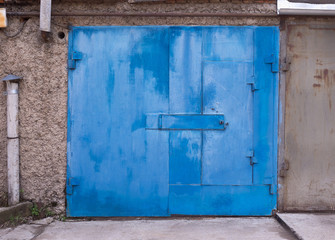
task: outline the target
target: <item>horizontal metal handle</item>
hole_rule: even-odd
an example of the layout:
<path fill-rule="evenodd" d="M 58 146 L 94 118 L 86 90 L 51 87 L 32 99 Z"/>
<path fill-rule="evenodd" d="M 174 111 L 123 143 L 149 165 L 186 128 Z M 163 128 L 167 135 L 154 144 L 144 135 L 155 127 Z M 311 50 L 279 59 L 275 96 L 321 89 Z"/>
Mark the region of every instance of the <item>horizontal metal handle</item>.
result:
<path fill-rule="evenodd" d="M 146 127 L 147 129 L 168 130 L 225 130 L 227 125 L 224 120 L 224 115 L 220 114 L 221 115 L 215 115 L 193 114 L 189 115 L 183 114 L 160 114 L 158 115 L 147 115 Z"/>

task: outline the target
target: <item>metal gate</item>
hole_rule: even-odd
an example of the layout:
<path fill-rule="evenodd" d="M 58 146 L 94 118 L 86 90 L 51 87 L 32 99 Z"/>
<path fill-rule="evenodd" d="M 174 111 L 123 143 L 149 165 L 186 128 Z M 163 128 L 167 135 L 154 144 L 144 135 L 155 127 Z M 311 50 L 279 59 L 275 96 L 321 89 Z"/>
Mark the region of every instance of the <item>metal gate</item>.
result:
<path fill-rule="evenodd" d="M 73 27 L 69 42 L 68 158 L 67 187 L 67 216 L 168 216 L 173 214 L 194 215 L 269 215 L 276 206 L 276 184 L 278 52 L 279 44 L 277 27 L 197 27 L 140 26 L 134 27 Z"/>

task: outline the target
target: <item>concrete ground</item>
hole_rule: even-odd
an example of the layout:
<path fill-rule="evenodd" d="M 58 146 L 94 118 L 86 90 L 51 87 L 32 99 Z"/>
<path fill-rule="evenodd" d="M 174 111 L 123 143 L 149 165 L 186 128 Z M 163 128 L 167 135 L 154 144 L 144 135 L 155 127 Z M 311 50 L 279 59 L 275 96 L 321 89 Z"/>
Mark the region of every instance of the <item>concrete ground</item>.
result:
<path fill-rule="evenodd" d="M 277 214 L 277 217 L 295 234 L 298 239 L 305 240 L 335 240 L 335 214 L 319 214 L 297 213 L 285 213 L 281 214 Z"/>
<path fill-rule="evenodd" d="M 105 240 L 109 239 L 118 240 L 124 239 L 127 240 L 180 240 L 184 239 L 191 240 L 202 240 L 206 239 L 221 240 L 230 240 L 234 239 L 239 240 L 284 240 L 282 239 L 291 240 L 296 239 L 293 234 L 285 229 L 273 218 L 262 218 L 249 217 L 245 218 L 206 218 L 154 220 L 135 220 L 115 221 L 116 220 L 96 221 L 60 222 L 50 219 L 19 226 L 13 229 L 0 229 L 0 240 L 73 240 L 77 239 L 84 240 L 92 240 L 90 239 Z"/>
<path fill-rule="evenodd" d="M 1 207 L 0 210 L 0 225 L 8 221 L 10 221 L 11 217 L 15 216 L 26 217 L 31 215 L 31 209 L 33 205 L 31 202 L 22 202 L 24 203 L 20 203 L 14 206 L 6 207 Z"/>

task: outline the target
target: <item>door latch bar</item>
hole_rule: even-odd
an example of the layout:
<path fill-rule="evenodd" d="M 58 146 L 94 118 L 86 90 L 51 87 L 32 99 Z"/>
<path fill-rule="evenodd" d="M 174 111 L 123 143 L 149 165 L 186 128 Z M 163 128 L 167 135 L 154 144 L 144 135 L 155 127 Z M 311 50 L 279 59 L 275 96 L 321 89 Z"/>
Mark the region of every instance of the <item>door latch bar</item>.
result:
<path fill-rule="evenodd" d="M 224 115 L 221 114 L 217 115 L 192 114 L 188 115 L 176 114 L 161 114 L 157 115 L 147 115 L 146 124 L 146 129 L 169 130 L 225 130 L 229 124 L 224 121 Z"/>

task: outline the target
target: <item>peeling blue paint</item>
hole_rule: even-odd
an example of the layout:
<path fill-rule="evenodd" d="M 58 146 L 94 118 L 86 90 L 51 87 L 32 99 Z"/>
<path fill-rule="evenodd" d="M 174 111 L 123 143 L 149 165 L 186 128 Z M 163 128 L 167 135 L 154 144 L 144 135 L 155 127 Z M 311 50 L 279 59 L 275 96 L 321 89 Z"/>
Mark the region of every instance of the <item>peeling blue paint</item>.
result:
<path fill-rule="evenodd" d="M 68 125 L 67 216 L 168 216 L 172 214 L 201 215 L 269 215 L 276 206 L 276 170 L 278 107 L 278 73 L 273 73 L 271 64 L 265 63 L 264 59 L 272 54 L 278 59 L 279 44 L 277 27 L 190 27 L 145 26 L 141 27 L 73 27 L 70 33 L 69 46 L 69 56 L 74 51 L 82 53 L 82 59 L 76 63 L 76 69 L 69 71 Z M 250 78 L 257 83 L 258 90 L 254 91 L 250 85 Z M 77 184 L 71 185 L 71 179 Z"/>

